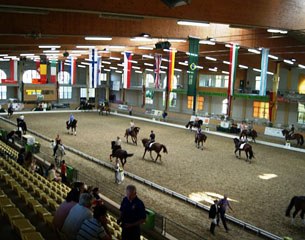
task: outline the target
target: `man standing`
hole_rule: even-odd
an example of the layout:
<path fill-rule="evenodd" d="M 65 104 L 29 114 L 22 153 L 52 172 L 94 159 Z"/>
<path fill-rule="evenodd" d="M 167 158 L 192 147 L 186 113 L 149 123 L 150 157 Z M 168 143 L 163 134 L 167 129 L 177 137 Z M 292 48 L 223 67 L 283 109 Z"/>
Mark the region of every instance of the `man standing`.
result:
<path fill-rule="evenodd" d="M 215 227 L 217 223 L 218 217 L 218 201 L 216 198 L 214 201 L 214 204 L 211 205 L 209 212 L 209 217 L 211 220 L 210 231 L 214 236 L 215 234 Z"/>
<path fill-rule="evenodd" d="M 140 240 L 141 231 L 140 229 L 140 225 L 145 222 L 146 217 L 146 213 L 144 204 L 137 196 L 136 187 L 133 185 L 128 185 L 126 188 L 126 196 L 123 200 L 121 204 L 120 210 L 121 214 L 120 218 L 118 220 L 118 224 L 122 223 L 121 224 L 122 230 L 122 240 Z"/>
<path fill-rule="evenodd" d="M 220 200 L 218 204 L 219 208 L 220 217 L 226 231 L 227 233 L 229 230 L 226 223 L 226 219 L 225 215 L 227 208 L 231 209 L 233 211 L 227 198 L 227 195 L 225 194 L 223 199 Z M 219 224 L 219 220 L 218 218 L 217 225 Z"/>

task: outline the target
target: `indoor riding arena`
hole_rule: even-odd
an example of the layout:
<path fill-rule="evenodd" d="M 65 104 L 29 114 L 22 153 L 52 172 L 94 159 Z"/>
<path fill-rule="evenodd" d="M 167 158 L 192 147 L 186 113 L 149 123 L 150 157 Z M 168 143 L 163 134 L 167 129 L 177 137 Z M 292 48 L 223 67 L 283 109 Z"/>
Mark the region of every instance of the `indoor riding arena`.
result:
<path fill-rule="evenodd" d="M 102 161 L 109 162 L 109 157 L 111 153 L 110 142 L 118 136 L 122 139 L 122 148 L 135 155 L 127 159 L 125 170 L 183 195 L 208 206 L 215 197 L 219 198 L 226 193 L 231 201 L 231 205 L 235 212 L 229 211 L 229 215 L 279 236 L 291 236 L 295 239 L 303 239 L 304 227 L 298 216 L 295 225 L 291 224 L 289 218 L 285 217 L 285 211 L 293 195 L 302 195 L 304 187 L 303 175 L 305 166 L 304 153 L 296 152 L 289 149 L 266 146 L 258 143 L 252 143 L 255 158 L 250 163 L 246 162 L 245 152 L 241 153 L 241 159 L 236 158 L 234 154 L 235 149 L 232 138 L 215 135 L 206 131 L 207 139 L 203 150 L 195 148 L 194 133 L 182 126 L 180 128 L 163 125 L 159 121 L 141 120 L 137 116 L 133 118 L 136 126 L 140 127 L 138 138 L 138 145 L 126 141 L 124 137 L 125 130 L 129 127 L 129 116 L 120 116 L 113 114 L 104 117 L 95 112 L 82 112 L 73 114 L 78 121 L 76 136 L 68 134 L 64 124 L 70 113 L 54 113 L 26 114 L 25 119 L 29 129 L 33 130 L 50 139 L 59 134 L 65 146 L 72 147 Z M 209 223 L 207 212 L 182 201 L 134 181 L 127 177 L 120 186 L 114 183 L 114 171 L 98 165 L 82 158 L 76 157 L 68 151 L 65 158 L 68 164 L 74 167 L 83 174 L 92 178 L 101 185 L 106 185 L 114 191 L 124 193 L 124 187 L 130 183 L 134 183 L 138 188 L 138 195 L 144 200 L 146 207 L 182 225 L 206 239 L 260 239 L 260 237 L 229 222 L 230 232 L 226 234 L 221 224 L 215 237 L 211 236 L 208 231 Z M 161 152 L 162 161 L 151 161 L 148 152 L 143 160 L 144 148 L 140 140 L 149 136 L 151 129 L 156 133 L 156 141 L 165 145 L 168 151 L 168 155 Z M 46 155 L 51 154 L 50 143 L 37 137 L 41 143 L 41 152 Z M 1 126 L 10 129 L 13 125 L 1 121 Z M 284 141 L 277 141 L 278 143 L 284 145 Z M 263 136 L 258 136 L 258 140 L 262 140 Z M 15 116 L 11 120 L 15 122 Z M 153 151 L 153 157 L 157 156 Z M 119 203 L 120 199 L 114 199 Z"/>

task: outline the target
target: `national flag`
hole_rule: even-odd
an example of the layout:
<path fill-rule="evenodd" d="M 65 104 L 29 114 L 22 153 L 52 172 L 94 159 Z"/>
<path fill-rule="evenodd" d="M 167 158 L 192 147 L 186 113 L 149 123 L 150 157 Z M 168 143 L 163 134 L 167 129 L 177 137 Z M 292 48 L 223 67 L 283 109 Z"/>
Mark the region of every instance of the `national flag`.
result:
<path fill-rule="evenodd" d="M 58 73 L 65 71 L 64 70 L 64 61 L 61 61 L 61 59 L 58 63 Z"/>
<path fill-rule="evenodd" d="M 168 82 L 167 80 L 168 91 L 172 91 L 173 87 L 174 72 L 175 62 L 175 57 L 176 49 L 171 49 L 169 53 L 168 71 L 168 78 L 167 76 Z"/>
<path fill-rule="evenodd" d="M 189 69 L 188 77 L 188 81 L 187 96 L 193 96 L 195 100 L 196 99 L 196 92 L 198 73 L 197 67 L 198 63 L 198 62 L 199 42 L 199 39 L 190 37 L 189 40 L 189 62 L 188 60 L 189 66 L 188 71 Z M 193 111 L 195 111 L 195 101 L 193 103 Z"/>
<path fill-rule="evenodd" d="M 52 83 L 56 83 L 57 79 L 56 65 L 56 61 L 55 60 L 51 60 L 50 75 L 51 75 L 50 82 Z"/>
<path fill-rule="evenodd" d="M 132 61 L 132 52 L 124 52 L 124 73 L 123 88 L 127 89 L 130 88 L 131 78 L 131 74 L 132 64 L 131 59 Z"/>
<path fill-rule="evenodd" d="M 89 50 L 89 57 L 90 61 L 89 70 L 89 87 L 92 88 L 96 88 L 98 85 L 98 60 L 97 62 L 98 58 L 97 49 L 93 48 Z"/>
<path fill-rule="evenodd" d="M 155 79 L 154 84 L 155 82 L 155 88 L 158 88 L 156 89 L 160 88 L 160 70 L 162 59 L 162 55 L 160 54 L 155 54 L 155 70 L 154 68 L 155 75 Z"/>
<path fill-rule="evenodd" d="M 269 49 L 264 48 L 262 49 L 261 58 L 261 75 L 260 88 L 259 95 L 261 96 L 265 96 L 266 94 L 267 75 L 268 69 L 268 61 Z"/>
<path fill-rule="evenodd" d="M 76 84 L 76 58 L 72 57 L 70 57 L 70 80 L 69 84 L 72 85 Z"/>
<path fill-rule="evenodd" d="M 18 61 L 16 60 L 12 60 L 11 58 L 10 63 L 10 80 L 12 80 L 17 81 L 18 71 Z"/>

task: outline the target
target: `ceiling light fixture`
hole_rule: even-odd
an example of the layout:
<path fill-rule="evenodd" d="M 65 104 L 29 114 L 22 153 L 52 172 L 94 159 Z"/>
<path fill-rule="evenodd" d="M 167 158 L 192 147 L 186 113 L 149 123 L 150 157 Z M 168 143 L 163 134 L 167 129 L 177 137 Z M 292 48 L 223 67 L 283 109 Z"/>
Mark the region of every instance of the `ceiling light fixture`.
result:
<path fill-rule="evenodd" d="M 39 48 L 61 48 L 61 46 L 57 45 L 40 45 Z"/>
<path fill-rule="evenodd" d="M 284 59 L 283 61 L 288 64 L 293 65 L 295 63 L 293 61 Z"/>
<path fill-rule="evenodd" d="M 267 32 L 274 33 L 286 34 L 289 32 L 287 30 L 275 29 L 267 29 Z"/>
<path fill-rule="evenodd" d="M 147 50 L 153 50 L 154 48 L 153 47 L 143 46 L 139 46 L 138 49 Z"/>
<path fill-rule="evenodd" d="M 213 57 L 206 56 L 205 59 L 213 61 L 217 61 L 217 59 L 215 58 L 211 58 Z"/>
<path fill-rule="evenodd" d="M 186 20 L 178 20 L 177 23 L 179 25 L 194 26 L 201 27 L 205 27 L 209 26 L 209 23 L 205 22 L 192 21 Z"/>
<path fill-rule="evenodd" d="M 261 52 L 260 51 L 256 49 L 251 48 L 247 50 L 249 51 L 247 52 L 255 53 L 256 54 L 260 54 Z"/>
<path fill-rule="evenodd" d="M 211 45 L 215 45 L 216 44 L 215 41 L 206 40 L 203 40 L 199 41 L 199 44 Z"/>
<path fill-rule="evenodd" d="M 100 41 L 108 41 L 112 40 L 112 37 L 105 37 L 91 36 L 87 36 L 86 35 L 85 40 Z"/>
<path fill-rule="evenodd" d="M 76 65 L 80 68 L 86 68 L 86 66 L 82 65 Z"/>
<path fill-rule="evenodd" d="M 275 60 L 278 60 L 278 57 L 270 54 L 269 53 L 268 57 Z"/>

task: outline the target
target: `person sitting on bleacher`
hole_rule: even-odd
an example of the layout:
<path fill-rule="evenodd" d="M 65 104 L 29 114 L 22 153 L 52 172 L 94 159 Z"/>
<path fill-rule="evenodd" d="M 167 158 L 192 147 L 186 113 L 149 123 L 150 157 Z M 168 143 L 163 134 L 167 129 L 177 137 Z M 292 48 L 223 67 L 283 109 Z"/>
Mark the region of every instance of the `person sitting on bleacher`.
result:
<path fill-rule="evenodd" d="M 63 203 L 62 202 L 56 211 L 54 215 L 53 221 L 53 225 L 56 230 L 61 230 L 61 229 L 63 226 L 64 222 L 70 211 L 72 207 L 74 207 L 79 201 L 80 193 L 79 189 L 75 188 L 74 188 L 67 194 L 66 199 Z"/>
<path fill-rule="evenodd" d="M 57 176 L 55 165 L 52 163 L 49 168 L 48 170 L 48 174 L 47 176 L 48 180 L 53 181 L 59 182 L 61 181 L 61 177 Z"/>
<path fill-rule="evenodd" d="M 89 193 L 81 193 L 79 203 L 72 207 L 67 217 L 61 230 L 63 234 L 65 234 L 67 240 L 75 240 L 78 233 L 84 220 L 93 218 L 93 214 L 90 209 L 92 205 L 93 196 Z"/>
<path fill-rule="evenodd" d="M 107 216 L 107 210 L 105 206 L 103 205 L 96 205 L 98 206 L 94 207 L 93 214 L 93 218 L 84 220 L 84 221 L 81 226 L 77 236 L 76 239 L 79 240 L 90 239 L 111 240 L 112 238 L 107 226 L 107 221 L 108 223 Z"/>

